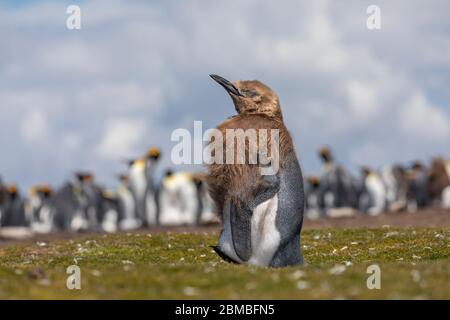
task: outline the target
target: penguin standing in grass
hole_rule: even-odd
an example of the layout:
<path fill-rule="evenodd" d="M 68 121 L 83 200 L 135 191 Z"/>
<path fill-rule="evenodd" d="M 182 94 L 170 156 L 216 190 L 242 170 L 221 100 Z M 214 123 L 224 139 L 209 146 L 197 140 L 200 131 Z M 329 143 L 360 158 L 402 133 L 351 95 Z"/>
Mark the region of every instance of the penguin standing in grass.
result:
<path fill-rule="evenodd" d="M 200 203 L 198 197 L 198 190 L 193 175 L 187 172 L 172 172 L 171 170 L 167 170 L 159 188 L 159 206 L 160 210 L 159 215 L 159 224 L 166 226 L 187 225 L 193 225 L 199 222 L 200 215 Z"/>
<path fill-rule="evenodd" d="M 129 179 L 127 175 L 120 175 L 119 178 L 120 182 L 117 188 L 117 195 L 119 203 L 119 229 L 124 230 L 131 230 L 136 229 L 140 227 L 142 222 L 136 215 L 136 211 L 135 206 L 136 206 L 135 199 L 132 192 L 130 188 Z"/>
<path fill-rule="evenodd" d="M 157 163 L 161 156 L 160 148 L 152 147 L 147 151 L 146 158 L 146 174 L 147 184 L 145 198 L 145 213 L 146 221 L 148 225 L 156 225 L 158 222 L 158 210 L 157 195 L 158 191 L 155 182 L 155 171 Z"/>
<path fill-rule="evenodd" d="M 316 176 L 311 176 L 307 179 L 306 202 L 306 217 L 313 220 L 319 218 L 323 215 L 323 193 L 321 187 L 320 178 Z"/>
<path fill-rule="evenodd" d="M 140 220 L 140 224 L 145 224 L 145 196 L 147 187 L 146 170 L 146 166 L 145 159 L 136 159 L 129 162 L 129 179 L 130 189 L 132 193 L 134 198 L 135 208 L 136 217 Z"/>
<path fill-rule="evenodd" d="M 9 184 L 6 188 L 6 200 L 2 214 L 0 224 L 0 226 L 5 227 L 25 227 L 29 226 L 29 221 L 26 216 L 25 211 L 25 204 L 24 200 L 21 196 L 15 184 Z"/>
<path fill-rule="evenodd" d="M 445 187 L 442 193 L 442 207 L 447 208 L 447 209 L 450 208 L 450 184 L 446 187 Z M 447 160 L 445 165 L 446 167 L 447 176 L 449 177 L 449 181 L 450 179 L 450 161 Z"/>
<path fill-rule="evenodd" d="M 2 213 L 4 209 L 4 207 L 6 200 L 7 193 L 6 192 L 6 188 L 3 184 L 2 178 L 0 175 L 0 223 L 1 221 Z M 1 223 L 0 226 L 1 228 Z"/>
<path fill-rule="evenodd" d="M 53 203 L 53 192 L 51 188 L 47 185 L 39 185 L 34 187 L 30 188 L 28 196 L 28 200 L 26 206 L 26 212 L 29 219 L 31 228 L 34 232 L 41 233 L 48 233 L 52 231 L 53 227 L 53 218 L 54 212 Z"/>
<path fill-rule="evenodd" d="M 450 169 L 448 169 L 448 165 L 445 159 L 441 158 L 436 158 L 432 160 L 432 161 L 428 176 L 427 187 L 427 192 L 429 197 L 430 205 L 437 207 L 442 207 L 445 200 L 442 198 L 446 197 L 448 191 L 447 191 L 450 186 Z"/>
<path fill-rule="evenodd" d="M 385 185 L 387 205 L 389 210 L 394 212 L 402 210 L 406 208 L 408 204 L 408 188 L 409 190 L 408 172 L 403 166 L 397 165 L 387 165 L 382 167 L 381 172 L 381 177 L 384 185 Z"/>
<path fill-rule="evenodd" d="M 88 229 L 96 230 L 100 229 L 101 216 L 102 212 L 102 192 L 100 187 L 95 183 L 93 174 L 85 172 L 75 173 L 78 181 L 79 194 L 82 205 L 83 206 L 84 216 L 86 220 Z"/>
<path fill-rule="evenodd" d="M 101 194 L 101 210 L 100 217 L 99 221 L 101 226 L 101 230 L 109 233 L 113 233 L 117 231 L 118 227 L 119 213 L 119 201 L 118 196 L 114 191 L 106 190 L 102 189 Z"/>
<path fill-rule="evenodd" d="M 146 155 L 143 157 L 129 162 L 129 184 L 135 200 L 135 208 L 137 216 L 141 221 L 143 226 L 154 225 L 157 223 L 157 219 L 158 209 L 156 199 L 156 190 L 153 178 L 156 164 L 160 156 L 160 151 L 156 148 L 150 148 Z"/>
<path fill-rule="evenodd" d="M 227 144 L 226 133 L 227 129 L 255 129 L 262 143 L 253 144 L 244 142 L 240 149 L 244 147 L 248 155 L 244 164 L 227 164 L 224 155 L 213 155 L 222 158 L 208 165 L 209 176 L 207 180 L 212 198 L 222 219 L 222 227 L 219 243 L 214 249 L 225 260 L 238 263 L 262 266 L 279 267 L 302 264 L 303 260 L 300 249 L 300 233 L 303 221 L 304 201 L 303 178 L 290 135 L 284 124 L 278 97 L 269 87 L 256 80 L 231 82 L 217 75 L 210 76 L 227 91 L 231 98 L 238 114 L 221 123 L 217 128 L 222 134 L 225 151 L 228 144 L 233 145 L 230 140 Z M 272 174 L 262 170 L 268 163 L 269 159 Z M 279 133 L 279 138 L 272 139 L 272 129 Z M 257 152 L 256 163 L 249 161 L 250 156 L 254 157 Z M 264 131 L 268 138 L 264 140 Z M 279 153 L 272 151 L 279 148 Z M 261 151 L 267 153 L 261 156 Z"/>
<path fill-rule="evenodd" d="M 386 192 L 385 187 L 380 176 L 374 171 L 367 167 L 361 168 L 363 177 L 365 190 L 367 197 L 367 205 L 365 210 L 368 214 L 373 216 L 381 214 L 386 208 L 387 201 L 386 200 Z"/>
<path fill-rule="evenodd" d="M 327 147 L 322 147 L 319 151 L 319 156 L 323 163 L 321 180 L 324 196 L 325 205 L 327 209 L 340 208 L 355 208 L 357 204 L 356 194 L 352 178 L 343 167 L 336 163 L 330 149 Z"/>
<path fill-rule="evenodd" d="M 208 186 L 206 180 L 206 174 L 202 173 L 194 173 L 193 178 L 194 182 L 197 188 L 197 197 L 199 206 L 198 211 L 198 218 L 197 224 L 210 224 L 219 222 L 216 210 L 212 199 L 208 191 Z"/>
<path fill-rule="evenodd" d="M 419 161 L 415 161 L 405 175 L 407 179 L 408 184 L 407 195 L 407 207 L 408 211 L 415 211 L 419 209 L 425 208 L 429 203 L 427 190 L 428 188 L 428 171 L 426 167 Z"/>

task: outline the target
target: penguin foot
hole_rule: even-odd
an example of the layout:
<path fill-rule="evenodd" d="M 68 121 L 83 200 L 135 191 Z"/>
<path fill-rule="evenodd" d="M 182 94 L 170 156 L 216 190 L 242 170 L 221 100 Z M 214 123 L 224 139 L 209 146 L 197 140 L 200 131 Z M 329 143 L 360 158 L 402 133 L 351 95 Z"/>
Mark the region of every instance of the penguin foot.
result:
<path fill-rule="evenodd" d="M 240 263 L 231 258 L 222 251 L 221 250 L 218 246 L 210 246 L 223 260 L 229 263 L 238 264 Z"/>

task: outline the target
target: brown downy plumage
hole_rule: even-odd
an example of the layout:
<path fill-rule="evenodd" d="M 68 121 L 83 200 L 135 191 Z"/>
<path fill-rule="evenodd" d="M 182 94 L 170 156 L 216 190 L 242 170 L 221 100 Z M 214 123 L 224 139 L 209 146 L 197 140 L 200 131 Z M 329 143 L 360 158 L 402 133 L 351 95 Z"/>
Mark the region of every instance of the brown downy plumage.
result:
<path fill-rule="evenodd" d="M 450 186 L 450 179 L 447 172 L 446 167 L 446 163 L 444 159 L 440 158 L 435 158 L 437 159 L 433 159 L 431 167 L 429 173 L 428 186 L 428 190 L 429 196 L 431 201 L 435 203 L 440 203 L 442 196 L 443 191 L 446 187 Z"/>
<path fill-rule="evenodd" d="M 259 129 L 267 129 L 267 155 L 270 156 L 272 146 L 270 129 L 279 129 L 279 165 L 282 169 L 284 156 L 293 152 L 293 147 L 290 135 L 284 124 L 278 97 L 270 88 L 259 81 L 237 81 L 232 83 L 216 75 L 210 76 L 226 89 L 230 94 L 238 114 L 226 120 L 216 128 L 221 131 L 223 139 L 223 164 L 212 164 L 208 165 L 209 173 L 207 180 L 211 196 L 217 205 L 218 213 L 222 215 L 225 201 L 229 200 L 239 207 L 240 202 L 245 202 L 253 196 L 256 190 L 264 188 L 267 182 L 260 172 L 261 163 L 249 164 L 251 146 L 246 138 L 245 153 L 245 164 L 226 164 L 226 129 L 256 129 L 257 137 L 255 141 L 259 141 Z M 238 146 L 235 140 L 235 151 Z M 261 146 L 255 146 L 258 151 Z"/>

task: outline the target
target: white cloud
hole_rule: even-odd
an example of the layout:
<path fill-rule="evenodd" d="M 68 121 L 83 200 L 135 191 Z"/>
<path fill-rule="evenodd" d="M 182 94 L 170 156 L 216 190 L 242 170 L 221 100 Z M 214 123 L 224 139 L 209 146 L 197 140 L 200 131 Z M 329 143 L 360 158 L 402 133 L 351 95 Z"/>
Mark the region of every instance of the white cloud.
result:
<path fill-rule="evenodd" d="M 39 58 L 40 62 L 39 67 L 45 69 L 47 72 L 64 73 L 68 76 L 81 75 L 85 77 L 99 74 L 106 71 L 107 67 L 108 67 L 106 58 L 100 51 L 96 49 L 95 44 L 75 40 L 68 41 L 62 38 L 62 41 L 57 43 L 51 43 L 45 46 L 41 46 L 41 50 Z"/>
<path fill-rule="evenodd" d="M 390 155 L 386 151 L 386 146 L 384 146 L 377 141 L 365 141 L 362 145 L 356 146 L 351 150 L 349 156 L 350 162 L 354 168 L 359 168 L 368 164 L 372 165 L 376 169 L 384 164 L 388 164 L 390 159 Z"/>
<path fill-rule="evenodd" d="M 418 140 L 423 140 L 432 141 L 446 139 L 450 138 L 450 122 L 445 113 L 444 113 L 439 109 L 431 104 L 422 94 L 416 93 L 404 104 L 400 112 L 400 126 L 404 133 Z"/>
<path fill-rule="evenodd" d="M 142 109 L 152 110 L 154 112 L 160 111 L 163 101 L 161 90 L 158 86 L 151 86 L 150 84 L 145 87 L 141 84 L 134 82 L 120 82 L 118 83 L 103 83 L 97 84 L 92 87 L 81 90 L 77 95 L 77 104 L 88 112 L 93 111 L 98 112 L 102 111 L 108 114 L 127 113 L 134 111 L 146 111 Z"/>
<path fill-rule="evenodd" d="M 376 97 L 376 92 L 375 88 L 371 85 L 367 83 L 360 82 L 354 81 L 349 81 L 347 84 L 348 97 L 348 101 L 350 109 L 356 116 L 360 121 L 364 122 L 372 119 L 377 112 Z"/>
<path fill-rule="evenodd" d="M 63 110 L 65 103 L 64 96 L 57 92 L 52 91 L 32 89 L 33 90 L 4 90 L 0 91 L 0 120 L 12 121 L 17 121 L 17 118 L 22 118 L 28 112 L 34 110 L 39 110 L 54 114 L 58 114 Z"/>
<path fill-rule="evenodd" d="M 145 138 L 145 124 L 143 121 L 131 119 L 124 119 L 118 118 L 109 120 L 106 125 L 96 149 L 99 156 L 115 161 L 125 158 L 137 152 L 136 147 L 143 138 Z"/>
<path fill-rule="evenodd" d="M 26 114 L 21 123 L 20 128 L 20 132 L 22 137 L 27 144 L 40 143 L 45 142 L 48 136 L 48 129 L 47 131 L 48 125 L 47 120 L 45 114 L 41 110 L 34 109 L 30 113 Z"/>
<path fill-rule="evenodd" d="M 62 142 L 63 150 L 72 151 L 70 152 L 78 151 L 80 148 L 82 144 L 80 135 L 74 132 L 67 132 L 63 134 L 62 138 Z"/>

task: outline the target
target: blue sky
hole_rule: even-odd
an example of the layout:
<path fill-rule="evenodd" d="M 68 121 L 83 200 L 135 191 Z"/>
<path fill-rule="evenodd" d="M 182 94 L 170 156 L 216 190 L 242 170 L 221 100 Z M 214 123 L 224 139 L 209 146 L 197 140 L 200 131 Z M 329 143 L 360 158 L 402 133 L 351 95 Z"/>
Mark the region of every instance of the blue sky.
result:
<path fill-rule="evenodd" d="M 24 186 L 44 182 L 59 184 L 70 177 L 72 172 L 79 169 L 94 171 L 102 182 L 112 186 L 115 174 L 125 170 L 122 160 L 140 155 L 150 146 L 156 145 L 164 149 L 160 171 L 168 167 L 180 169 L 170 163 L 170 133 L 177 128 L 193 129 L 193 120 L 202 120 L 204 128 L 211 128 L 235 111 L 223 90 L 207 76 L 216 73 L 230 79 L 258 79 L 268 84 L 279 94 L 286 123 L 292 134 L 305 174 L 318 173 L 317 149 L 325 143 L 333 148 L 339 161 L 353 171 L 366 164 L 376 168 L 389 163 L 407 163 L 415 159 L 427 160 L 436 155 L 450 156 L 450 3 L 446 1 L 282 1 L 262 2 L 254 0 L 232 1 L 173 1 L 165 2 L 97 0 L 92 1 L 3 1 L 0 5 L 0 174 L 4 179 Z M 65 26 L 67 4 L 79 4 L 82 11 L 82 30 L 69 32 Z M 366 28 L 366 7 L 376 3 L 381 9 L 381 30 L 371 31 Z"/>

